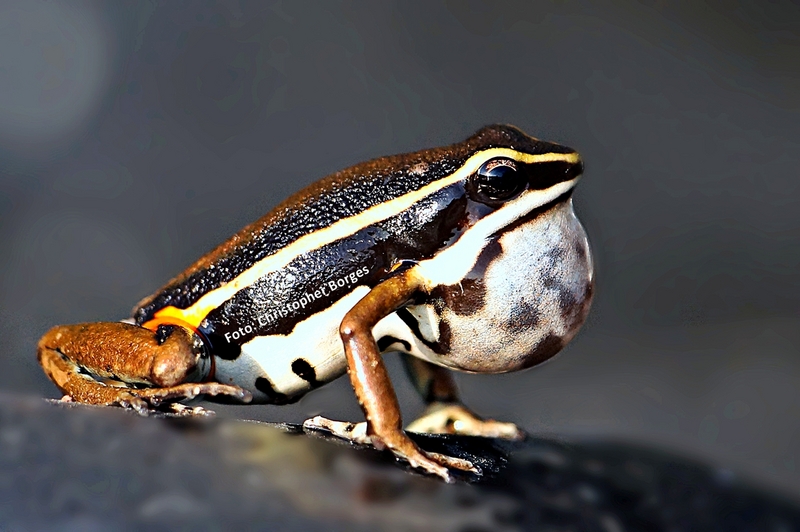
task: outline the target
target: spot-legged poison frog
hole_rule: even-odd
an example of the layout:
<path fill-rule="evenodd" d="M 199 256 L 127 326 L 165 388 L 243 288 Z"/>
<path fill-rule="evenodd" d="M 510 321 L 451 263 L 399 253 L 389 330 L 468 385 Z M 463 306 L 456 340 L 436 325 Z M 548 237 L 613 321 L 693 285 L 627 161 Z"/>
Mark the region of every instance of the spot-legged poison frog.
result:
<path fill-rule="evenodd" d="M 554 356 L 576 333 L 586 317 L 593 293 L 593 268 L 586 233 L 574 214 L 571 197 L 582 171 L 582 160 L 573 149 L 532 138 L 512 126 L 495 125 L 483 128 L 463 143 L 377 159 L 335 173 L 299 192 L 210 252 L 135 307 L 130 320 L 58 326 L 46 333 L 38 344 L 38 358 L 47 375 L 72 401 L 129 407 L 143 413 L 156 409 L 197 412 L 178 403 L 201 395 L 256 403 L 283 404 L 293 402 L 312 389 L 348 373 L 367 422 L 354 424 L 317 417 L 306 422 L 307 427 L 328 429 L 338 436 L 387 448 L 416 467 L 450 481 L 450 468 L 473 469 L 468 461 L 421 450 L 404 432 L 398 402 L 380 354 L 397 350 L 428 409 L 408 430 L 515 438 L 523 434 L 514 424 L 482 419 L 461 404 L 450 369 L 479 373 L 501 373 L 529 368 Z"/>

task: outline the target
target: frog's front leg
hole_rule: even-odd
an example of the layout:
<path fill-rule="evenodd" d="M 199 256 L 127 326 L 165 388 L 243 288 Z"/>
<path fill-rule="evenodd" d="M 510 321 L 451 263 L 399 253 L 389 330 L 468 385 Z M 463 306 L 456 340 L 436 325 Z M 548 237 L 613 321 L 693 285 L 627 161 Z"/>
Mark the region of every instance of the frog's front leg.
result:
<path fill-rule="evenodd" d="M 100 405 L 115 405 L 132 408 L 141 413 L 201 395 L 228 395 L 245 402 L 250 400 L 250 393 L 238 387 L 211 382 L 200 382 L 207 379 L 211 368 L 211 362 L 203 350 L 202 343 L 191 330 L 179 325 L 161 325 L 155 331 L 122 322 L 99 322 L 85 324 L 58 326 L 47 332 L 41 339 L 38 346 L 38 360 L 48 376 L 68 398 L 78 402 Z M 192 412 L 175 405 L 174 412 Z"/>
<path fill-rule="evenodd" d="M 427 453 L 418 447 L 403 430 L 399 404 L 372 332 L 373 327 L 383 318 L 409 302 L 424 287 L 424 279 L 411 268 L 383 282 L 374 288 L 347 313 L 340 326 L 340 334 L 344 345 L 350 378 L 358 400 L 367 419 L 366 432 L 363 425 L 330 421 L 319 417 L 306 423 L 306 427 L 319 427 L 329 429 L 337 435 L 360 441 L 369 441 L 378 448 L 388 448 L 397 456 L 408 461 L 411 466 L 436 475 L 447 481 L 453 481 L 447 467 L 476 472 L 475 467 L 468 461 L 435 453 Z"/>
<path fill-rule="evenodd" d="M 408 426 L 407 430 L 414 432 L 445 434 L 457 434 L 516 440 L 524 437 L 524 432 L 514 424 L 487 419 L 483 419 L 466 407 L 460 400 L 456 385 L 449 370 L 420 359 L 403 354 L 404 366 L 415 387 L 422 397 L 427 406 L 423 415 Z"/>

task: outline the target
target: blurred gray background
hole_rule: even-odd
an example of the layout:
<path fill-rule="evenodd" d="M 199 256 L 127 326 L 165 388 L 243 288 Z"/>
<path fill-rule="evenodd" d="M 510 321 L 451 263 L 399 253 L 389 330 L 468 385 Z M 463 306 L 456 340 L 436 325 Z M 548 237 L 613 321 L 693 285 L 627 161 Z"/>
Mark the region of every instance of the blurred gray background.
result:
<path fill-rule="evenodd" d="M 460 141 L 485 123 L 511 122 L 531 134 L 578 148 L 587 167 L 575 201 L 596 253 L 598 292 L 588 324 L 561 356 L 539 368 L 516 375 L 458 377 L 468 403 L 484 415 L 517 421 L 532 433 L 626 438 L 683 450 L 739 471 L 796 497 L 800 496 L 800 207 L 800 5 L 790 1 L 754 1 L 351 2 L 50 2 L 3 0 L 0 13 L 0 388 L 25 395 L 59 396 L 35 362 L 35 341 L 53 324 L 126 318 L 132 306 L 206 251 L 298 189 L 331 172 L 369 158 Z M 288 407 L 217 407 L 223 415 L 295 422 L 320 412 L 343 419 L 362 417 L 345 378 Z M 408 418 L 419 412 L 421 405 L 390 354 L 395 383 Z"/>

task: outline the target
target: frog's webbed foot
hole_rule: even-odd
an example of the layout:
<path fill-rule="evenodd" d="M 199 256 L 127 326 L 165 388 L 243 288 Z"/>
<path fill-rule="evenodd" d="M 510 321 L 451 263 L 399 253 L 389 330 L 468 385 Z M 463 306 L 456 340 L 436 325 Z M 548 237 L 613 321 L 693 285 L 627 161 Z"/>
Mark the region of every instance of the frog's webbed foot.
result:
<path fill-rule="evenodd" d="M 452 482 L 453 478 L 447 468 L 452 468 L 470 472 L 476 474 L 481 474 L 481 470 L 467 460 L 438 453 L 423 451 L 404 434 L 395 441 L 387 442 L 378 438 L 374 439 L 368 433 L 368 424 L 364 422 L 356 423 L 331 420 L 320 415 L 303 422 L 303 428 L 307 431 L 325 431 L 338 438 L 360 445 L 370 445 L 380 449 L 389 448 L 395 456 L 408 462 L 412 467 L 440 477 L 447 482 Z"/>
<path fill-rule="evenodd" d="M 408 426 L 407 430 L 413 432 L 437 434 L 455 434 L 514 440 L 519 440 L 525 438 L 525 433 L 513 423 L 503 422 L 488 419 L 484 420 L 460 403 L 440 403 L 436 402 L 429 405 L 423 415 Z"/>

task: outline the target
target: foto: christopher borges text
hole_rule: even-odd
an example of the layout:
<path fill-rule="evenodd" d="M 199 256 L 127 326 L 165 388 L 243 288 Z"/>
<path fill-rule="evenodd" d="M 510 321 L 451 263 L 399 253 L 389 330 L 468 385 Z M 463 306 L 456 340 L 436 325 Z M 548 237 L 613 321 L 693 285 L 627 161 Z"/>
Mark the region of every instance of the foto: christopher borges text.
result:
<path fill-rule="evenodd" d="M 328 298 L 337 290 L 347 287 L 353 286 L 360 279 L 369 273 L 368 267 L 362 267 L 344 277 L 337 279 L 328 281 L 313 292 L 306 292 L 300 298 L 289 302 L 282 307 L 266 314 L 258 317 L 258 327 L 264 327 L 290 315 L 292 313 L 304 308 L 309 304 L 321 298 Z M 231 332 L 225 332 L 224 336 L 227 342 L 235 341 L 247 335 L 253 334 L 257 329 L 252 324 L 248 324 L 237 329 Z"/>

